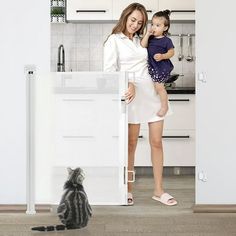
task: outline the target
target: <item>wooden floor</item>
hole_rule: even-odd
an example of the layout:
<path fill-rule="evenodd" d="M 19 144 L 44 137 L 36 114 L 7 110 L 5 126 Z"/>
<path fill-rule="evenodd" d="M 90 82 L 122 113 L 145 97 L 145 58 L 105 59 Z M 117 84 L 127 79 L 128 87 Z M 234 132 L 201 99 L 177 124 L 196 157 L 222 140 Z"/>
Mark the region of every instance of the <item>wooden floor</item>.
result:
<path fill-rule="evenodd" d="M 136 179 L 134 194 L 135 206 L 93 206 L 93 216 L 86 228 L 79 230 L 72 230 L 60 232 L 31 232 L 30 227 L 38 225 L 47 225 L 59 223 L 56 215 L 51 213 L 42 213 L 34 215 L 16 214 L 0 214 L 0 236 L 13 236 L 44 235 L 87 236 L 161 236 L 236 236 L 236 213 L 193 213 L 192 208 L 194 201 L 194 176 L 168 176 L 164 178 L 164 185 L 167 192 L 174 196 L 178 200 L 179 204 L 173 207 L 165 206 L 151 199 L 153 182 L 152 178 L 148 177 L 140 177 Z"/>

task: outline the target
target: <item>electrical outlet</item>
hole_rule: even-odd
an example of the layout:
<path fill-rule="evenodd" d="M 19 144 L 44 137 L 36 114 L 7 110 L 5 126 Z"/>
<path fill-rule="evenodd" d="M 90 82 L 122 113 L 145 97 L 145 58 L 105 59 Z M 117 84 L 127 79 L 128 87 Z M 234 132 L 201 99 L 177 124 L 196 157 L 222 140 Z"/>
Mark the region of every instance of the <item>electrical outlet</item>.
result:
<path fill-rule="evenodd" d="M 174 175 L 180 175 L 181 170 L 180 167 L 174 167 L 174 171 L 173 169 Z"/>

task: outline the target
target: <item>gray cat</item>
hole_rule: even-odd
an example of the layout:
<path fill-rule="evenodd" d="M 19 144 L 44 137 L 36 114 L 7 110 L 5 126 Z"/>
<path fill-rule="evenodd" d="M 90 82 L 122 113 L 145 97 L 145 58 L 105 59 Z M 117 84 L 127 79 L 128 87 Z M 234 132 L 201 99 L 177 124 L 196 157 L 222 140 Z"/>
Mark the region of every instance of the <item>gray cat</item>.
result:
<path fill-rule="evenodd" d="M 69 172 L 68 179 L 63 186 L 65 191 L 62 197 L 59 205 L 57 209 L 57 213 L 59 218 L 63 225 L 49 226 L 45 226 L 33 227 L 32 230 L 39 231 L 50 231 L 70 229 L 78 229 L 87 226 L 89 219 L 92 215 L 92 210 L 82 184 L 84 179 L 84 175 L 82 169 L 78 168 L 74 169 L 68 168 L 68 174 Z"/>

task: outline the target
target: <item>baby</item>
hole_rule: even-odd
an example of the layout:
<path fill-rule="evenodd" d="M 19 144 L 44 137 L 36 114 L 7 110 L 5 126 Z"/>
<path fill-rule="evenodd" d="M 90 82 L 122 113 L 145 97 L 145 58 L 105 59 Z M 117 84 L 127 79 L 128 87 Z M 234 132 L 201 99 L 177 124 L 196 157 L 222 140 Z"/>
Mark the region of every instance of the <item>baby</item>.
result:
<path fill-rule="evenodd" d="M 170 10 L 163 10 L 165 11 L 160 11 L 154 14 L 152 18 L 152 23 L 151 28 L 147 31 L 142 40 L 141 43 L 142 46 L 147 48 L 148 52 L 148 67 L 149 73 L 154 83 L 156 90 L 160 97 L 161 103 L 161 107 L 157 114 L 158 116 L 163 117 L 167 113 L 168 109 L 168 98 L 167 93 L 165 89 L 164 84 L 168 79 L 170 75 L 170 73 L 173 69 L 173 65 L 169 59 L 174 55 L 174 46 L 171 40 L 167 35 L 170 25 L 170 18 L 169 20 Z"/>

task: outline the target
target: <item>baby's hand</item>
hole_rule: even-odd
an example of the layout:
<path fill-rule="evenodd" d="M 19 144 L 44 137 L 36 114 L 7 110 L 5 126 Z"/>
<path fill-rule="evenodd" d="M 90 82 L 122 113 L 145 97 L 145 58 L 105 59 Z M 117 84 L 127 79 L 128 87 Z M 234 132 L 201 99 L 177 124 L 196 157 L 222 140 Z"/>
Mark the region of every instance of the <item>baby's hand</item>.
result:
<path fill-rule="evenodd" d="M 148 29 L 149 34 L 152 35 L 153 35 L 154 31 L 153 31 L 152 27 Z"/>
<path fill-rule="evenodd" d="M 164 59 L 163 54 L 158 53 L 153 56 L 153 57 L 156 61 L 160 61 Z"/>
<path fill-rule="evenodd" d="M 151 27 L 146 31 L 146 35 L 149 36 L 153 35 L 153 31 L 154 32 Z"/>

